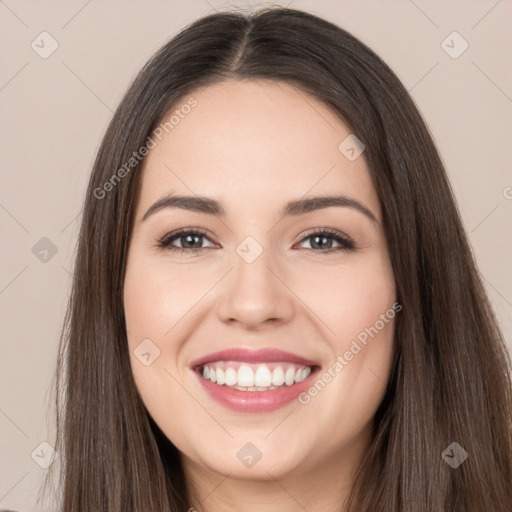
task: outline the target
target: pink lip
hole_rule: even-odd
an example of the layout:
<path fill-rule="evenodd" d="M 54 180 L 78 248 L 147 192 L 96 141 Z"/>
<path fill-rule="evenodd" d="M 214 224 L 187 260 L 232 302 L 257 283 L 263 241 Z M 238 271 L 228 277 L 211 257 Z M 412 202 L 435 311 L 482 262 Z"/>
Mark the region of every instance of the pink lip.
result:
<path fill-rule="evenodd" d="M 194 361 L 190 365 L 206 392 L 215 400 L 228 409 L 238 412 L 257 413 L 274 411 L 290 403 L 309 387 L 316 378 L 319 371 L 319 365 L 314 361 L 306 359 L 291 353 L 275 349 L 266 349 L 254 350 L 233 348 L 210 354 Z M 242 391 L 230 388 L 224 385 L 218 385 L 204 378 L 201 373 L 202 366 L 210 362 L 231 360 L 251 363 L 264 362 L 289 362 L 314 367 L 310 375 L 304 380 L 290 386 L 284 386 L 274 390 L 264 391 Z"/>
<path fill-rule="evenodd" d="M 224 385 L 218 385 L 204 378 L 197 371 L 195 372 L 201 384 L 211 397 L 224 406 L 231 410 L 238 412 L 254 413 L 269 412 L 279 409 L 296 399 L 300 394 L 308 389 L 316 378 L 319 371 L 318 366 L 306 379 L 298 383 L 273 390 L 265 391 L 242 391 L 229 388 Z"/>
<path fill-rule="evenodd" d="M 291 353 L 276 349 L 264 349 L 254 350 L 243 348 L 233 348 L 209 354 L 190 363 L 191 368 L 201 366 L 207 363 L 219 361 L 238 361 L 251 363 L 276 362 L 290 362 L 307 366 L 318 366 L 317 362 L 303 358 Z"/>

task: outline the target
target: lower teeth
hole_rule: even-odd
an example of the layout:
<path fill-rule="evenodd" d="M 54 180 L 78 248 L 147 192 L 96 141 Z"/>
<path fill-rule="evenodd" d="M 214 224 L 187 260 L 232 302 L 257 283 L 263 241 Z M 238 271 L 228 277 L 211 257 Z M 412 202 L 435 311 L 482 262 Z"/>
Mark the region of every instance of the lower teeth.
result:
<path fill-rule="evenodd" d="M 285 386 L 277 386 L 273 385 L 268 387 L 245 387 L 237 385 L 234 385 L 230 386 L 226 385 L 226 387 L 242 391 L 266 391 L 276 389 Z"/>

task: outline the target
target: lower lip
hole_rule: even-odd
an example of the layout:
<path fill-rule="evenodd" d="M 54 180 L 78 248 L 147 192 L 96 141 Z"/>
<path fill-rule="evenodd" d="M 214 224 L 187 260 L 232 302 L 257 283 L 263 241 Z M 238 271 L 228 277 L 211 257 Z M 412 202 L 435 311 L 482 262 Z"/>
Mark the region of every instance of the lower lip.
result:
<path fill-rule="evenodd" d="M 312 381 L 316 378 L 319 368 L 315 368 L 307 378 L 300 382 L 289 386 L 286 385 L 277 389 L 265 391 L 243 391 L 230 388 L 225 385 L 218 385 L 206 379 L 196 371 L 195 372 L 203 387 L 210 396 L 219 403 L 232 411 L 253 413 L 270 412 L 282 408 L 294 400 L 311 385 Z"/>

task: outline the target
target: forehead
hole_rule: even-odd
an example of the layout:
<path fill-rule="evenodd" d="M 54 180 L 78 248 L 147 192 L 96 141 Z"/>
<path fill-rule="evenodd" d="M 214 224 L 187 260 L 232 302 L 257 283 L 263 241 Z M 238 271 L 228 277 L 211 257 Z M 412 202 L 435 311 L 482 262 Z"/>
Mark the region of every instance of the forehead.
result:
<path fill-rule="evenodd" d="M 231 80 L 196 90 L 180 100 L 163 119 L 163 124 L 173 116 L 172 121 L 158 138 L 152 137 L 156 145 L 145 158 L 142 183 L 141 206 L 145 207 L 166 193 L 173 192 L 211 196 L 241 206 L 256 203 L 277 201 L 276 208 L 289 198 L 298 198 L 307 194 L 336 193 L 350 194 L 371 206 L 378 217 L 378 202 L 365 161 L 362 156 L 351 162 L 339 149 L 339 144 L 352 134 L 350 130 L 333 111 L 320 101 L 305 92 L 285 83 L 268 81 Z"/>

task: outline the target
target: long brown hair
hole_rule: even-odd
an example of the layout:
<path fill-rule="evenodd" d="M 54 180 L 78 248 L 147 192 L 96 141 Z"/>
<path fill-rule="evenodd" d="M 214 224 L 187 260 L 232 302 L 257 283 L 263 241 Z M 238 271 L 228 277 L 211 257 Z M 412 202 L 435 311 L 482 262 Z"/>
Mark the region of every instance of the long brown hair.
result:
<path fill-rule="evenodd" d="M 364 155 L 380 200 L 401 313 L 396 320 L 397 349 L 388 389 L 374 419 L 374 439 L 359 468 L 348 504 L 352 512 L 475 512 L 512 510 L 512 394 L 510 358 L 474 261 L 443 165 L 424 121 L 399 79 L 375 53 L 348 32 L 320 18 L 298 10 L 273 8 L 250 14 L 226 12 L 203 17 L 183 30 L 153 56 L 134 80 L 115 113 L 98 152 L 86 194 L 69 305 L 63 329 L 57 367 L 57 449 L 62 459 L 62 509 L 66 512 L 114 512 L 183 511 L 192 506 L 178 451 L 153 422 L 138 394 L 131 371 L 123 306 L 123 283 L 134 212 L 140 187 L 141 161 L 124 171 L 120 180 L 109 180 L 146 142 L 170 108 L 199 87 L 230 79 L 265 79 L 289 83 L 325 102 L 366 146 Z M 441 455 L 455 441 L 469 454 L 464 462 L 454 469 Z"/>

